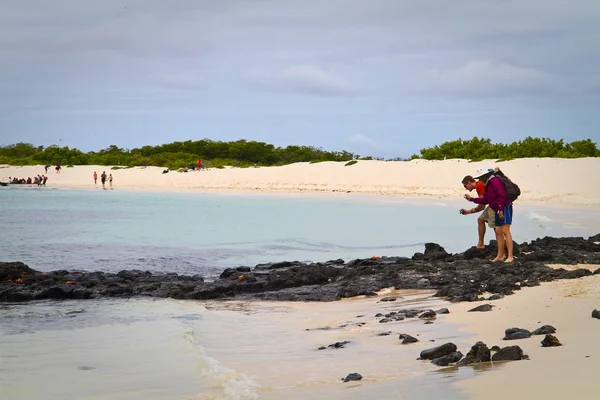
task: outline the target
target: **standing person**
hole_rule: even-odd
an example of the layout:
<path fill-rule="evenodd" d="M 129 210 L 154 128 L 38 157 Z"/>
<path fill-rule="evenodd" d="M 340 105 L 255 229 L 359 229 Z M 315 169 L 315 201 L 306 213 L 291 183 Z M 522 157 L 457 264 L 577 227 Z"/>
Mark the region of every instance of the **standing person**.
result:
<path fill-rule="evenodd" d="M 98 179 L 97 173 L 95 170 L 93 174 L 94 184 L 97 184 L 97 177 Z"/>
<path fill-rule="evenodd" d="M 43 186 L 46 186 L 46 181 L 48 180 L 48 176 L 46 175 L 44 175 L 43 178 Z"/>
<path fill-rule="evenodd" d="M 109 174 L 109 179 L 108 177 L 109 181 L 109 184 L 112 189 L 112 185 L 113 179 L 112 174 Z"/>
<path fill-rule="evenodd" d="M 504 261 L 509 263 L 514 261 L 513 252 L 513 244 L 512 235 L 510 229 L 512 223 L 513 213 L 512 203 L 508 200 L 504 186 L 500 179 L 494 176 L 494 169 L 480 169 L 474 177 L 485 183 L 485 191 L 483 197 L 473 198 L 468 194 L 464 195 L 466 199 L 477 204 L 488 204 L 491 209 L 495 212 L 495 230 L 498 247 L 497 256 L 490 262 L 495 262 Z M 505 244 L 508 251 L 508 256 L 505 261 Z"/>
<path fill-rule="evenodd" d="M 60 167 L 60 162 L 58 162 L 55 168 L 57 174 L 60 174 L 61 166 Z"/>
<path fill-rule="evenodd" d="M 105 171 L 103 171 L 103 173 L 101 175 L 101 179 L 102 187 L 105 188 L 105 183 L 107 178 L 107 174 L 106 176 Z"/>
<path fill-rule="evenodd" d="M 200 170 L 202 167 L 202 161 L 203 160 L 199 159 L 197 161 L 197 168 L 195 169 Z"/>
<path fill-rule="evenodd" d="M 476 207 L 469 210 L 461 209 L 460 212 L 463 215 L 473 214 L 483 210 L 483 212 L 477 217 L 478 229 L 478 241 L 476 248 L 482 249 L 486 248 L 484 242 L 486 230 L 486 222 L 491 229 L 495 230 L 495 218 L 494 211 L 488 206 L 480 204 Z M 485 189 L 485 183 L 481 181 L 476 181 L 472 176 L 468 175 L 463 178 L 462 183 L 464 188 L 469 191 L 476 190 L 479 198 L 483 197 Z"/>
<path fill-rule="evenodd" d="M 45 171 L 47 175 L 48 170 L 50 166 L 51 165 L 46 164 L 44 168 L 45 168 Z"/>

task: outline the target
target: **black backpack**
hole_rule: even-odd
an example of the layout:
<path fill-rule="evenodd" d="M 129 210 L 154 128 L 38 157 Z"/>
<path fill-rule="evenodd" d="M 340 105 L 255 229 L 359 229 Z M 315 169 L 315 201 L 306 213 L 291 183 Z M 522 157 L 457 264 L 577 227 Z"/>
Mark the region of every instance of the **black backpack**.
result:
<path fill-rule="evenodd" d="M 519 197 L 521 193 L 519 186 L 512 181 L 500 170 L 497 171 L 493 174 L 503 183 L 507 197 L 512 204 L 515 200 Z"/>

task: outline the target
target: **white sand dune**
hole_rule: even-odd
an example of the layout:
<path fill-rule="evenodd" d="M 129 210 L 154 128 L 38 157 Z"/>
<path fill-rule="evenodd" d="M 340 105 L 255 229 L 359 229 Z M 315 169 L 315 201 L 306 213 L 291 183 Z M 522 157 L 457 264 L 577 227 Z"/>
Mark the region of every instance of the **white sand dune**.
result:
<path fill-rule="evenodd" d="M 411 197 L 458 198 L 465 193 L 460 181 L 467 174 L 473 175 L 478 168 L 499 166 L 523 190 L 519 202 L 542 202 L 546 205 L 563 205 L 579 207 L 600 207 L 600 179 L 594 176 L 600 169 L 600 158 L 565 159 L 529 158 L 496 163 L 492 161 L 472 162 L 458 159 L 439 161 L 415 160 L 406 162 L 362 161 L 347 167 L 344 162 L 299 163 L 278 167 L 212 169 L 182 173 L 172 171 L 162 175 L 163 167 L 140 167 L 114 170 L 106 166 L 77 166 L 70 168 L 63 168 L 61 174 L 56 174 L 53 167 L 49 172 L 48 186 L 72 188 L 94 188 L 92 176 L 95 170 L 99 175 L 104 171 L 113 175 L 115 188 L 126 189 L 174 190 L 215 190 L 269 192 L 346 193 Z M 44 173 L 43 166 L 8 167 L 4 165 L 0 170 L 0 181 L 15 176 L 22 178 Z"/>

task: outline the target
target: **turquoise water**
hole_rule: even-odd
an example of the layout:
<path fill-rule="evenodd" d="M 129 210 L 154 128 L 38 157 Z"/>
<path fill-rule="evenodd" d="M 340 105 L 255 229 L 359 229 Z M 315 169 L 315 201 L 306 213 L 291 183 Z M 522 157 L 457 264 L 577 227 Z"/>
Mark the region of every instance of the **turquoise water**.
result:
<path fill-rule="evenodd" d="M 0 193 L 0 260 L 21 260 L 33 268 L 45 271 L 61 269 L 97 270 L 114 272 L 124 269 L 135 269 L 215 276 L 226 267 L 286 260 L 319 261 L 389 255 L 409 256 L 423 250 L 424 242 L 438 242 L 450 252 L 461 252 L 476 242 L 476 216 L 461 216 L 456 210 L 465 203 L 457 200 L 403 200 L 368 197 L 337 197 L 222 195 L 199 193 L 167 193 L 119 191 L 1 188 Z M 548 235 L 588 235 L 597 233 L 600 212 L 540 209 L 516 205 L 513 236 L 518 242 Z M 493 239 L 493 232 L 488 232 L 486 239 Z"/>
<path fill-rule="evenodd" d="M 452 315 L 442 316 L 432 326 L 409 320 L 380 326 L 373 314 L 401 306 L 438 308 L 446 304 L 427 293 L 403 293 L 404 300 L 388 304 L 372 299 L 326 303 L 208 302 L 161 299 L 104 299 L 85 301 L 49 301 L 0 305 L 0 399 L 41 400 L 87 399 L 91 400 L 288 399 L 441 398 L 449 400 L 465 398 L 451 383 L 478 373 L 468 368 L 441 374 L 430 363 L 414 361 L 420 351 L 435 342 L 452 341 L 465 351 L 473 343 L 469 336 L 452 323 Z M 382 197 L 223 195 L 200 193 L 171 193 L 33 188 L 0 188 L 0 261 L 21 261 L 38 270 L 74 269 L 112 271 L 135 269 L 215 276 L 225 267 L 286 260 L 320 261 L 386 255 L 412 255 L 430 241 L 439 243 L 451 252 L 461 252 L 476 242 L 476 216 L 461 216 L 457 210 L 465 204 L 459 200 L 402 200 Z M 532 207 L 516 204 L 513 234 L 518 242 L 545 236 L 587 236 L 598 232 L 600 212 Z M 397 332 L 419 335 L 422 341 L 411 347 L 399 345 Z M 316 351 L 319 346 L 350 339 L 350 348 L 333 351 Z M 331 330 L 306 330 L 358 321 L 368 322 L 365 326 Z M 365 377 L 360 383 L 342 384 L 339 379 L 351 372 L 359 372 Z M 392 330 L 394 335 L 379 337 L 377 332 Z"/>

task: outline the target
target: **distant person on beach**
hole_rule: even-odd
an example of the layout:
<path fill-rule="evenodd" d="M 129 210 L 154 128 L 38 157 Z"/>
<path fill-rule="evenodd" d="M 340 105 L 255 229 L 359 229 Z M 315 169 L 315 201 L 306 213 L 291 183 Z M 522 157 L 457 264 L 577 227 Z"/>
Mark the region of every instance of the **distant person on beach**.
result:
<path fill-rule="evenodd" d="M 45 175 L 43 177 L 43 186 L 46 186 L 46 183 L 48 179 L 48 177 L 49 176 Z"/>
<path fill-rule="evenodd" d="M 113 177 L 112 174 L 109 174 L 109 179 L 108 177 L 110 187 L 112 188 Z"/>
<path fill-rule="evenodd" d="M 484 210 L 477 218 L 478 228 L 478 241 L 476 248 L 484 249 L 485 247 L 484 241 L 486 230 L 486 222 L 491 229 L 495 230 L 495 214 L 491 207 L 480 204 L 476 207 L 469 210 L 461 209 L 460 212 L 463 215 L 473 214 Z M 463 187 L 470 192 L 475 189 L 479 197 L 482 198 L 485 191 L 485 183 L 481 181 L 476 181 L 472 176 L 468 175 L 462 179 Z"/>
<path fill-rule="evenodd" d="M 60 163 L 58 163 L 55 168 L 57 174 L 61 174 L 60 173 L 61 168 Z"/>
<path fill-rule="evenodd" d="M 203 168 L 203 164 L 202 166 L 203 161 L 200 159 L 197 160 L 197 165 L 196 169 L 199 170 Z"/>
<path fill-rule="evenodd" d="M 51 165 L 45 165 L 44 169 L 45 167 L 45 172 L 47 173 L 50 166 Z"/>
<path fill-rule="evenodd" d="M 94 171 L 93 175 L 94 183 L 97 184 L 97 180 L 98 176 L 96 171 Z"/>
<path fill-rule="evenodd" d="M 107 180 L 107 174 L 106 176 L 105 171 L 103 171 L 103 173 L 101 175 L 101 179 L 102 187 L 105 188 L 106 178 Z"/>
<path fill-rule="evenodd" d="M 501 180 L 494 176 L 494 169 L 480 169 L 474 177 L 485 183 L 485 189 L 483 197 L 473 198 L 468 194 L 464 195 L 466 199 L 477 204 L 488 204 L 491 209 L 495 212 L 495 230 L 498 247 L 497 256 L 490 262 L 497 262 L 504 261 L 508 263 L 514 261 L 513 254 L 513 241 L 510 229 L 512 223 L 513 213 L 512 203 L 508 200 L 504 186 Z M 508 251 L 508 256 L 505 261 L 505 244 Z"/>

